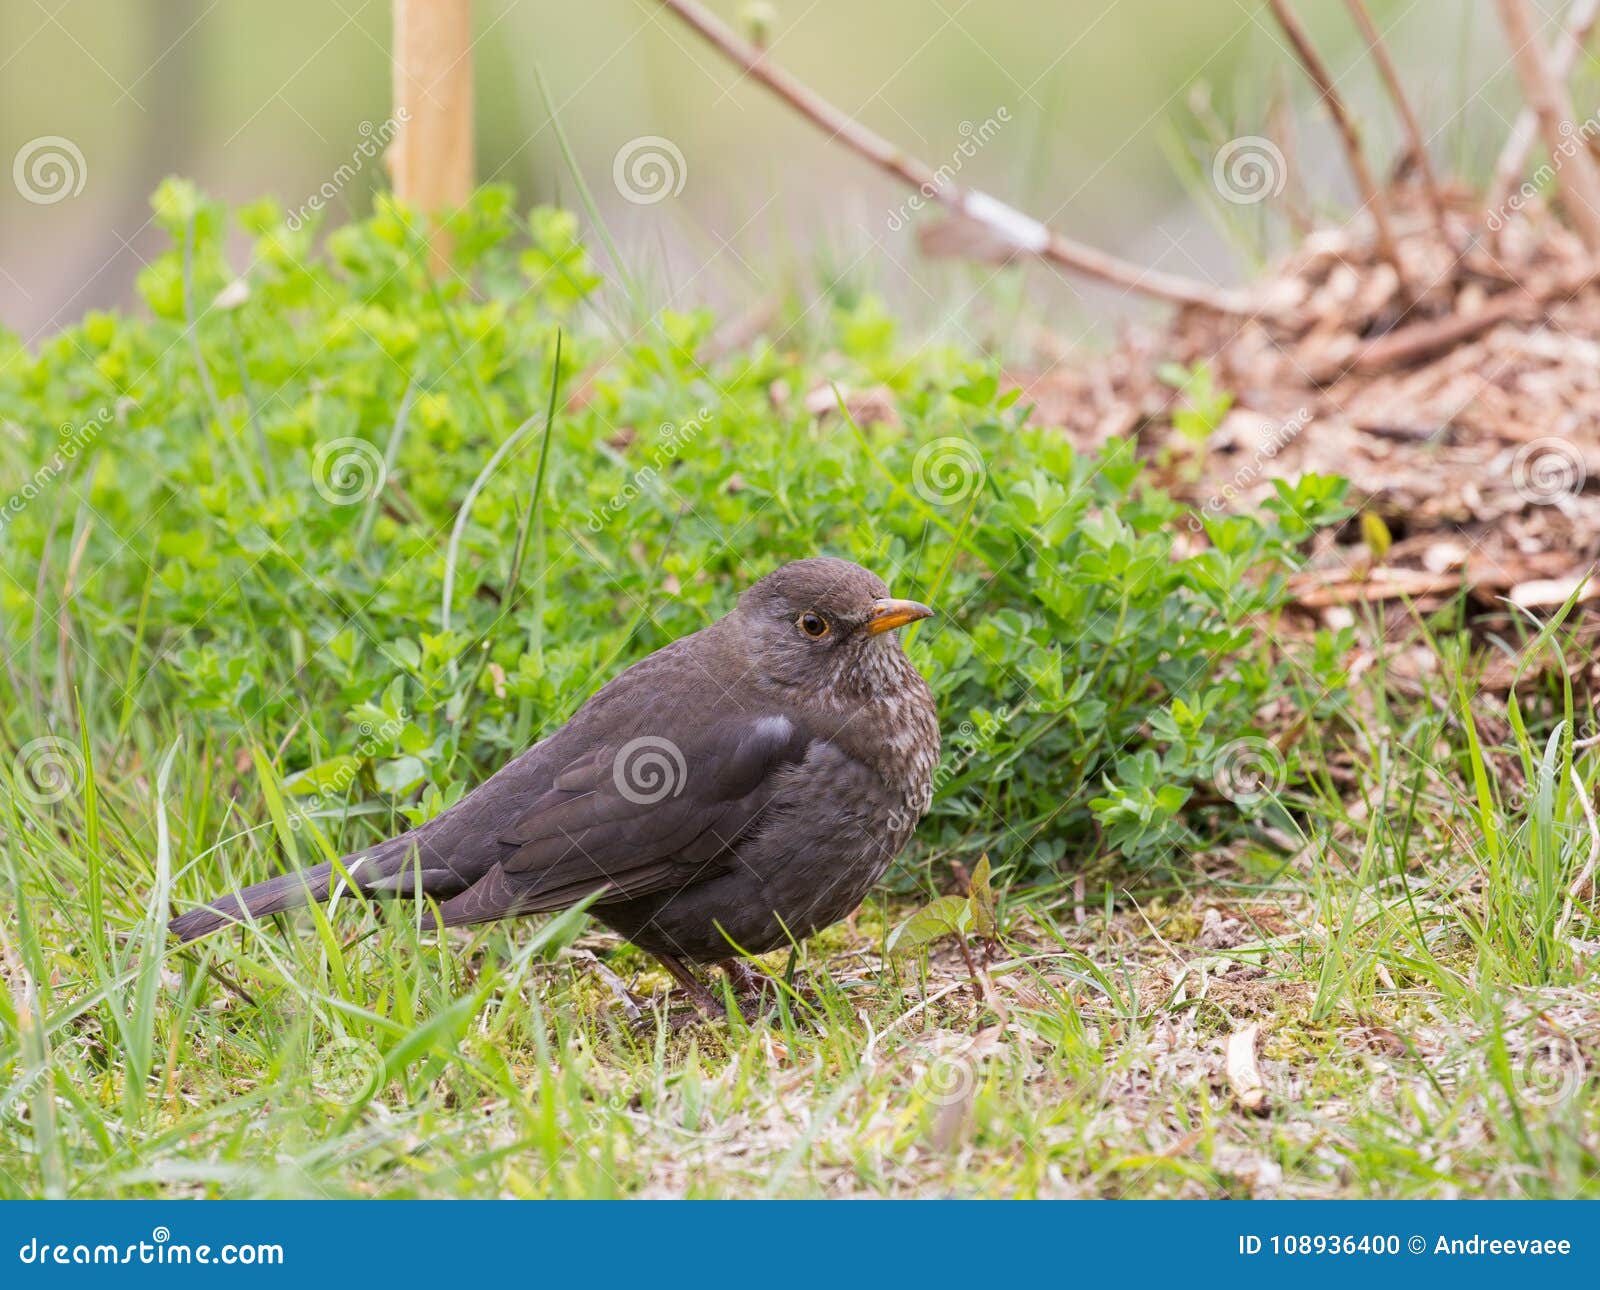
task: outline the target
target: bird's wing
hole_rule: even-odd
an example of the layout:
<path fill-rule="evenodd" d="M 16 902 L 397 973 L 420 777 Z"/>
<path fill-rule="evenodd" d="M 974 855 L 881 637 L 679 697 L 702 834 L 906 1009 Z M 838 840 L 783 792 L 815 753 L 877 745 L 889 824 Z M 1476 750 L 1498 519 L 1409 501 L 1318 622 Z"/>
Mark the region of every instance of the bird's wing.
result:
<path fill-rule="evenodd" d="M 499 844 L 512 849 L 469 889 L 440 906 L 447 925 L 481 922 L 503 916 L 562 908 L 597 892 L 602 900 L 631 898 L 709 874 L 729 862 L 730 845 L 752 824 L 771 798 L 779 771 L 802 761 L 812 738 L 787 716 L 740 716 L 699 728 L 676 722 L 673 737 L 646 735 L 592 746 L 568 763 L 498 836 Z"/>

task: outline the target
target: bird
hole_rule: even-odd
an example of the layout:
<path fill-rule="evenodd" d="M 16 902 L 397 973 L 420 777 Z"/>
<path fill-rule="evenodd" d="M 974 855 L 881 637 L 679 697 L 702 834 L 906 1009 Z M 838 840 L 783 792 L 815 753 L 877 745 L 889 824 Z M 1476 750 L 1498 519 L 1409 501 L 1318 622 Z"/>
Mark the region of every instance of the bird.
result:
<path fill-rule="evenodd" d="M 353 888 L 367 896 L 426 897 L 423 928 L 464 926 L 569 908 L 587 900 L 589 914 L 660 961 L 703 1016 L 723 1016 L 722 1004 L 689 965 L 720 965 L 741 995 L 767 984 L 742 958 L 790 946 L 849 915 L 884 874 L 930 806 L 941 737 L 932 690 L 903 649 L 898 629 L 934 614 L 925 603 L 892 597 L 881 578 L 854 562 L 821 555 L 785 564 L 745 588 L 728 614 L 642 658 L 600 687 L 564 724 L 512 760 L 453 806 L 425 824 L 329 863 L 281 875 L 191 909 L 170 921 L 170 931 L 185 942 Z"/>

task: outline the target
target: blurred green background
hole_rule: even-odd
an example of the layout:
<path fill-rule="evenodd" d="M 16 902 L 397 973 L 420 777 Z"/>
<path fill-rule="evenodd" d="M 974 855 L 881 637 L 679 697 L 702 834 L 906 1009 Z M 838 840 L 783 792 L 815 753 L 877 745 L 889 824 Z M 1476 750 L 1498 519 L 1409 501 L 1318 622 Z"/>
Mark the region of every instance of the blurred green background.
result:
<path fill-rule="evenodd" d="M 1331 137 L 1261 0 L 870 0 L 779 0 L 773 32 L 775 57 L 826 96 L 936 166 L 951 160 L 964 134 L 1005 108 L 1011 120 L 968 162 L 961 176 L 1078 236 L 1145 262 L 1219 281 L 1248 273 L 1250 258 L 1182 178 L 1184 154 L 1202 178 L 1219 139 L 1263 131 L 1274 94 L 1288 94 L 1299 118 L 1294 180 L 1333 212 L 1349 194 Z M 164 174 L 183 173 L 231 203 L 270 193 L 295 208 L 390 114 L 389 0 L 6 0 L 0 7 L 0 152 L 5 162 L 41 134 L 70 138 L 85 157 L 84 191 L 50 206 L 25 202 L 13 184 L 0 185 L 0 322 L 31 340 L 90 308 L 127 304 L 134 275 L 158 245 L 146 198 Z M 986 270 L 931 268 L 916 257 L 912 229 L 888 227 L 906 194 L 815 133 L 734 72 L 652 0 L 599 0 L 573 7 L 544 0 L 477 0 L 479 176 L 513 183 L 521 200 L 574 201 L 574 186 L 533 74 L 541 70 L 582 170 L 629 264 L 664 302 L 736 305 L 767 297 L 807 264 L 867 277 L 909 315 L 938 320 L 954 273 L 968 295 L 991 276 Z M 1482 170 L 1497 149 L 1517 102 L 1491 0 L 1371 0 L 1374 13 L 1391 40 L 1442 166 Z M 1366 124 L 1375 164 L 1387 163 L 1396 134 L 1341 0 L 1299 0 L 1297 7 Z M 628 205 L 610 181 L 616 150 L 638 135 L 666 135 L 684 153 L 688 171 L 682 195 L 651 206 Z M 1071 335 L 1089 334 L 1129 306 L 1035 268 L 1012 283 Z M 332 206 L 332 219 L 366 208 L 383 173 L 370 161 Z M 1538 0 L 1548 36 L 1562 6 Z M 718 13 L 737 21 L 737 5 L 717 0 Z"/>

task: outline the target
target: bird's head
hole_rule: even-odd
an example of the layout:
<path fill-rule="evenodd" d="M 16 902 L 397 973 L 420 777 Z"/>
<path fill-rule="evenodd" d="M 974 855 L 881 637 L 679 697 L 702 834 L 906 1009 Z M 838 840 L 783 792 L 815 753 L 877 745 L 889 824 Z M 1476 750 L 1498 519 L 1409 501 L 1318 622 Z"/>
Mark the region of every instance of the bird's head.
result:
<path fill-rule="evenodd" d="M 854 563 L 821 556 L 784 565 L 744 591 L 734 615 L 734 625 L 749 646 L 752 660 L 769 681 L 781 687 L 811 690 L 830 689 L 850 698 L 864 698 L 901 682 L 905 665 L 897 629 L 933 614 L 934 610 L 916 601 L 893 599 L 881 578 Z"/>

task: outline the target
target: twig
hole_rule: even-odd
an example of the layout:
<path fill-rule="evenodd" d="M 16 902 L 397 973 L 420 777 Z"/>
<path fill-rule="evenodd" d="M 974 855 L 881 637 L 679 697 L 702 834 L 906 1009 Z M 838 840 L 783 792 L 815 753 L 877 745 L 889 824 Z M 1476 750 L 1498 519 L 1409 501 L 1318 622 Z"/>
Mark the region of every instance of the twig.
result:
<path fill-rule="evenodd" d="M 1252 1114 L 1265 1114 L 1271 1107 L 1267 1088 L 1257 1060 L 1257 1048 L 1260 1037 L 1260 1024 L 1252 1024 L 1230 1034 L 1225 1047 L 1225 1070 L 1235 1101 L 1240 1109 Z"/>
<path fill-rule="evenodd" d="M 878 1041 L 918 1014 L 940 1000 L 964 988 L 969 982 L 958 981 L 925 998 L 920 1002 L 898 1017 L 881 1031 L 875 1032 L 869 1028 L 868 1041 L 863 1050 L 861 1061 L 862 1066 L 870 1068 L 875 1062 L 875 1048 Z"/>
<path fill-rule="evenodd" d="M 590 950 L 574 950 L 571 955 L 589 966 L 621 1007 L 630 1021 L 636 1021 L 641 1018 L 642 1012 L 638 1001 L 621 978 Z"/>
<path fill-rule="evenodd" d="M 1585 262 L 1574 271 L 1565 272 L 1541 284 L 1518 286 L 1490 298 L 1475 314 L 1455 314 L 1408 325 L 1361 345 L 1354 353 L 1338 356 L 1314 367 L 1310 375 L 1315 384 L 1328 385 L 1353 372 L 1372 372 L 1424 358 L 1470 339 L 1504 321 L 1537 319 L 1556 306 L 1573 299 L 1600 278 L 1600 259 Z"/>
<path fill-rule="evenodd" d="M 1363 0 L 1345 0 L 1376 64 L 1403 126 L 1441 240 L 1451 246 L 1451 240 L 1446 221 L 1446 208 L 1441 189 L 1426 148 L 1426 143 L 1417 117 L 1405 93 L 1398 69 Z"/>
<path fill-rule="evenodd" d="M 1451 314 L 1441 318 L 1409 325 L 1363 345 L 1352 357 L 1335 363 L 1330 373 L 1317 373 L 1320 383 L 1326 383 L 1327 377 L 1352 372 L 1373 372 L 1429 356 L 1462 343 L 1509 319 L 1538 312 L 1541 303 L 1537 297 L 1520 289 L 1498 295 L 1473 314 Z"/>
<path fill-rule="evenodd" d="M 260 1005 L 250 991 L 213 962 L 202 962 L 198 954 L 192 951 L 181 951 L 178 956 L 196 967 L 203 967 L 204 971 L 225 989 L 239 998 L 249 1007 L 258 1009 Z"/>
<path fill-rule="evenodd" d="M 818 128 L 882 170 L 959 215 L 977 223 L 1002 240 L 1015 253 L 1030 254 L 1073 271 L 1154 298 L 1228 314 L 1249 314 L 1259 312 L 1242 293 L 1216 288 L 1199 281 L 1140 266 L 1055 233 L 1039 221 L 980 191 L 963 189 L 859 123 L 767 59 L 763 51 L 737 35 L 696 0 L 658 0 L 744 72 L 768 88 Z"/>
<path fill-rule="evenodd" d="M 1591 253 L 1600 252 L 1600 181 L 1582 138 L 1576 138 L 1572 107 L 1563 82 L 1557 80 L 1535 35 L 1526 0 L 1496 0 L 1527 105 L 1533 109 L 1554 164 L 1560 171 L 1565 210 L 1581 240 Z"/>
<path fill-rule="evenodd" d="M 1328 579 L 1320 569 L 1292 580 L 1289 589 L 1295 604 L 1305 609 L 1319 609 L 1335 606 L 1454 593 L 1462 587 L 1462 576 L 1455 574 L 1435 574 L 1420 570 L 1381 567 L 1363 572 L 1361 576 L 1341 576 L 1336 580 Z"/>
<path fill-rule="evenodd" d="M 1531 108 L 1525 107 L 1519 114 L 1495 164 L 1492 181 L 1487 197 L 1487 209 L 1491 212 L 1502 211 L 1522 173 L 1538 127 L 1538 117 Z M 1564 85 L 1589 38 L 1600 10 L 1600 0 L 1574 0 L 1565 20 L 1563 35 L 1548 58 L 1549 74 Z"/>
<path fill-rule="evenodd" d="M 1371 211 L 1374 223 L 1376 248 L 1379 254 L 1395 270 L 1403 295 L 1409 292 L 1390 225 L 1386 206 L 1365 161 L 1357 131 L 1344 102 L 1335 87 L 1328 69 L 1286 0 L 1268 0 L 1269 6 L 1295 49 L 1301 63 L 1328 110 L 1341 140 L 1348 164 L 1365 207 Z"/>

